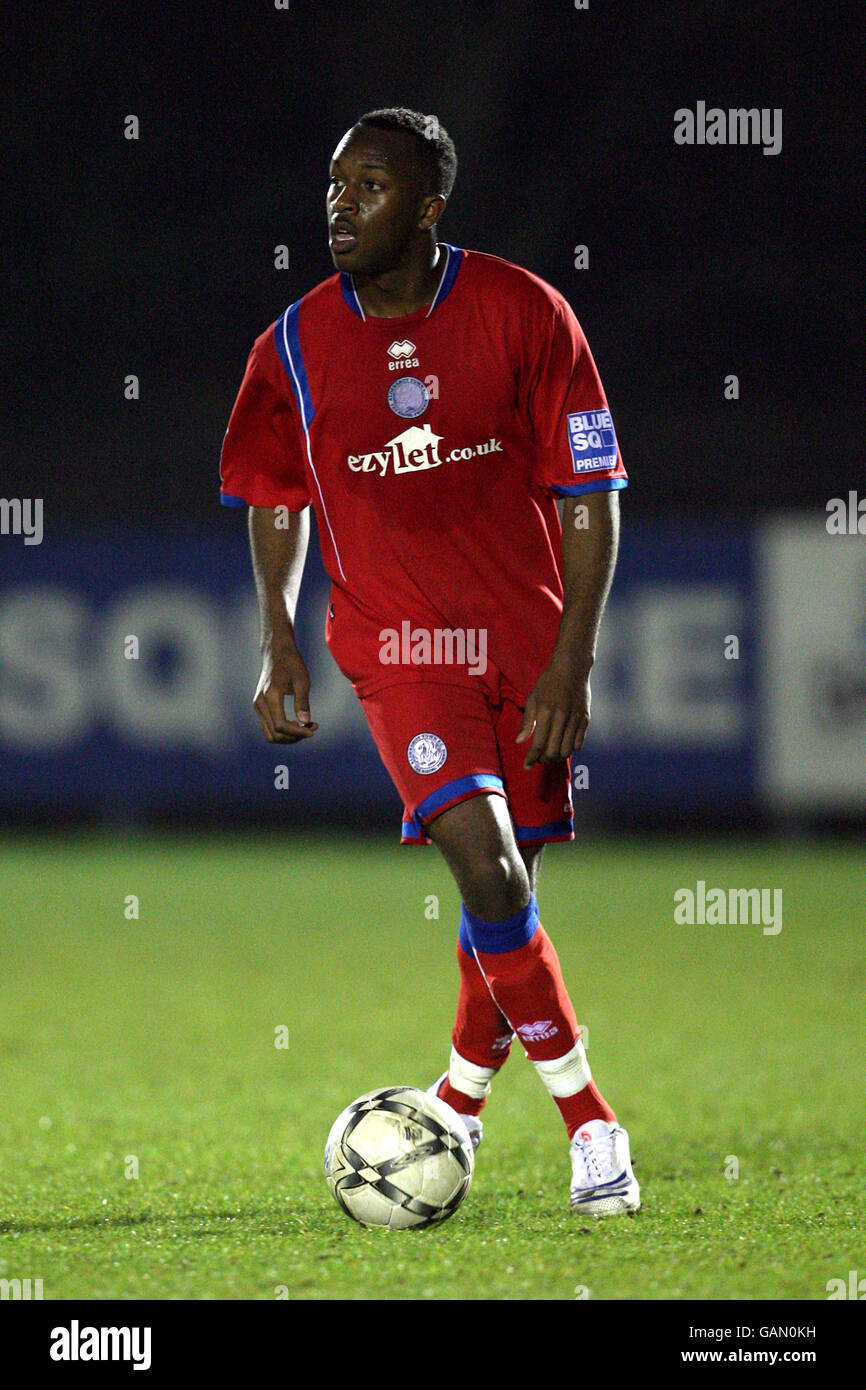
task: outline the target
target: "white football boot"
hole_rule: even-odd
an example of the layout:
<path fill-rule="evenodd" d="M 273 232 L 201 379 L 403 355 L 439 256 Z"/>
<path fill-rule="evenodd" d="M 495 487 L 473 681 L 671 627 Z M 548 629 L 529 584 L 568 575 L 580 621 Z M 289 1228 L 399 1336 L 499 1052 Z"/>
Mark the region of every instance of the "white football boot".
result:
<path fill-rule="evenodd" d="M 479 1117 L 465 1114 L 460 1114 L 468 1132 L 472 1145 L 473 1151 L 477 1152 L 483 1137 L 483 1124 Z M 427 1089 L 428 1093 L 435 1095 L 439 1098 L 439 1089 L 448 1076 L 447 1070 L 431 1085 Z"/>
<path fill-rule="evenodd" d="M 628 1133 L 617 1123 L 596 1119 L 581 1125 L 571 1142 L 572 1179 L 570 1193 L 570 1205 L 573 1210 L 598 1217 L 636 1211 L 640 1208 L 640 1190 L 631 1166 Z"/>

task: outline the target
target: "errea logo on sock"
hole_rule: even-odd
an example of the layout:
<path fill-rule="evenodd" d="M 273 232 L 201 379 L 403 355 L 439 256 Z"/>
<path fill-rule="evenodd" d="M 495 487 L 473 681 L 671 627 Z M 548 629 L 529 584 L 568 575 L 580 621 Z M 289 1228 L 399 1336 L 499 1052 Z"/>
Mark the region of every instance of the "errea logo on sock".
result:
<path fill-rule="evenodd" d="M 553 1036 L 558 1032 L 558 1028 L 553 1024 L 552 1020 L 546 1020 L 532 1022 L 518 1027 L 516 1032 L 527 1042 L 545 1040 Z"/>

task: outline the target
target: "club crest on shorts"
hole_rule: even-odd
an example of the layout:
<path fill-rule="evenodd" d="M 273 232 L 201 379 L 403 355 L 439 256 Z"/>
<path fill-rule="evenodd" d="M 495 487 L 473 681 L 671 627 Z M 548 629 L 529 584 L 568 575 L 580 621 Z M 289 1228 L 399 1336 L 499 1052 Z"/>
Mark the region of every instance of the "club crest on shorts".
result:
<path fill-rule="evenodd" d="M 408 746 L 407 753 L 408 760 L 413 770 L 422 775 L 432 774 L 443 766 L 447 758 L 447 748 L 442 738 L 433 733 L 420 733 L 412 738 Z"/>
<path fill-rule="evenodd" d="M 403 418 L 414 418 L 423 414 L 429 404 L 430 396 L 427 387 L 420 379 L 410 376 L 403 376 L 392 382 L 388 389 L 387 396 L 388 403 L 393 412 Z"/>

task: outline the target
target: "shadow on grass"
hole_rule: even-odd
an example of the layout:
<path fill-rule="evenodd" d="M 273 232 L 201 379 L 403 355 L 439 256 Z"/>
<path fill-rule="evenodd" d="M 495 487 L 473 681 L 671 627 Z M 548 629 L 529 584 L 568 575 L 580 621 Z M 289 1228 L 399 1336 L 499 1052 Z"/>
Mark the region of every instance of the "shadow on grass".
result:
<path fill-rule="evenodd" d="M 30 1220 L 0 1218 L 0 1236 L 131 1230 L 155 1225 L 194 1235 L 228 1234 L 234 1226 L 249 1235 L 325 1237 L 338 1244 L 355 1239 L 393 1238 L 394 1233 L 383 1228 L 365 1228 L 344 1217 L 327 1196 L 320 1201 L 294 1199 L 289 1207 L 267 1201 L 236 1208 L 150 1206 L 133 1211 L 107 1212 Z M 529 1202 L 521 1191 L 518 1200 L 488 1196 L 461 1209 L 457 1219 L 400 1234 L 450 1240 L 486 1236 L 490 1230 L 507 1229 L 516 1236 L 524 1229 L 537 1234 L 560 1235 L 564 1220 L 573 1234 L 588 1234 L 598 1223 L 590 1225 L 562 1205 L 551 1206 L 540 1198 Z"/>
<path fill-rule="evenodd" d="M 184 1227 L 199 1223 L 219 1223 L 209 1231 L 202 1230 L 201 1235 L 229 1229 L 232 1224 L 244 1225 L 255 1221 L 260 1232 L 279 1234 L 311 1218 L 321 1218 L 322 1210 L 311 1205 L 305 1209 L 296 1208 L 291 1212 L 275 1214 L 264 1207 L 227 1210 L 190 1209 L 180 1210 L 147 1208 L 140 1211 L 61 1218 L 50 1220 L 21 1221 L 12 1219 L 0 1219 L 0 1236 L 97 1230 L 114 1231 L 134 1228 L 152 1223 Z M 262 1222 L 263 1217 L 270 1218 L 265 1226 Z"/>

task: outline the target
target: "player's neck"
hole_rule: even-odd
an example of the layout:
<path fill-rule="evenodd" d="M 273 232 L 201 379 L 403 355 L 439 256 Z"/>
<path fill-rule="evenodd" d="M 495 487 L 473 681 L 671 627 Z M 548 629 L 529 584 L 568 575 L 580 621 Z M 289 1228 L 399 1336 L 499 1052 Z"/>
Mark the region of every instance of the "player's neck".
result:
<path fill-rule="evenodd" d="M 365 314 L 373 317 L 394 318 L 409 315 L 432 302 L 441 279 L 444 253 L 434 241 L 422 245 L 406 263 L 379 276 L 372 277 L 358 276 L 353 277 L 356 292 Z"/>

